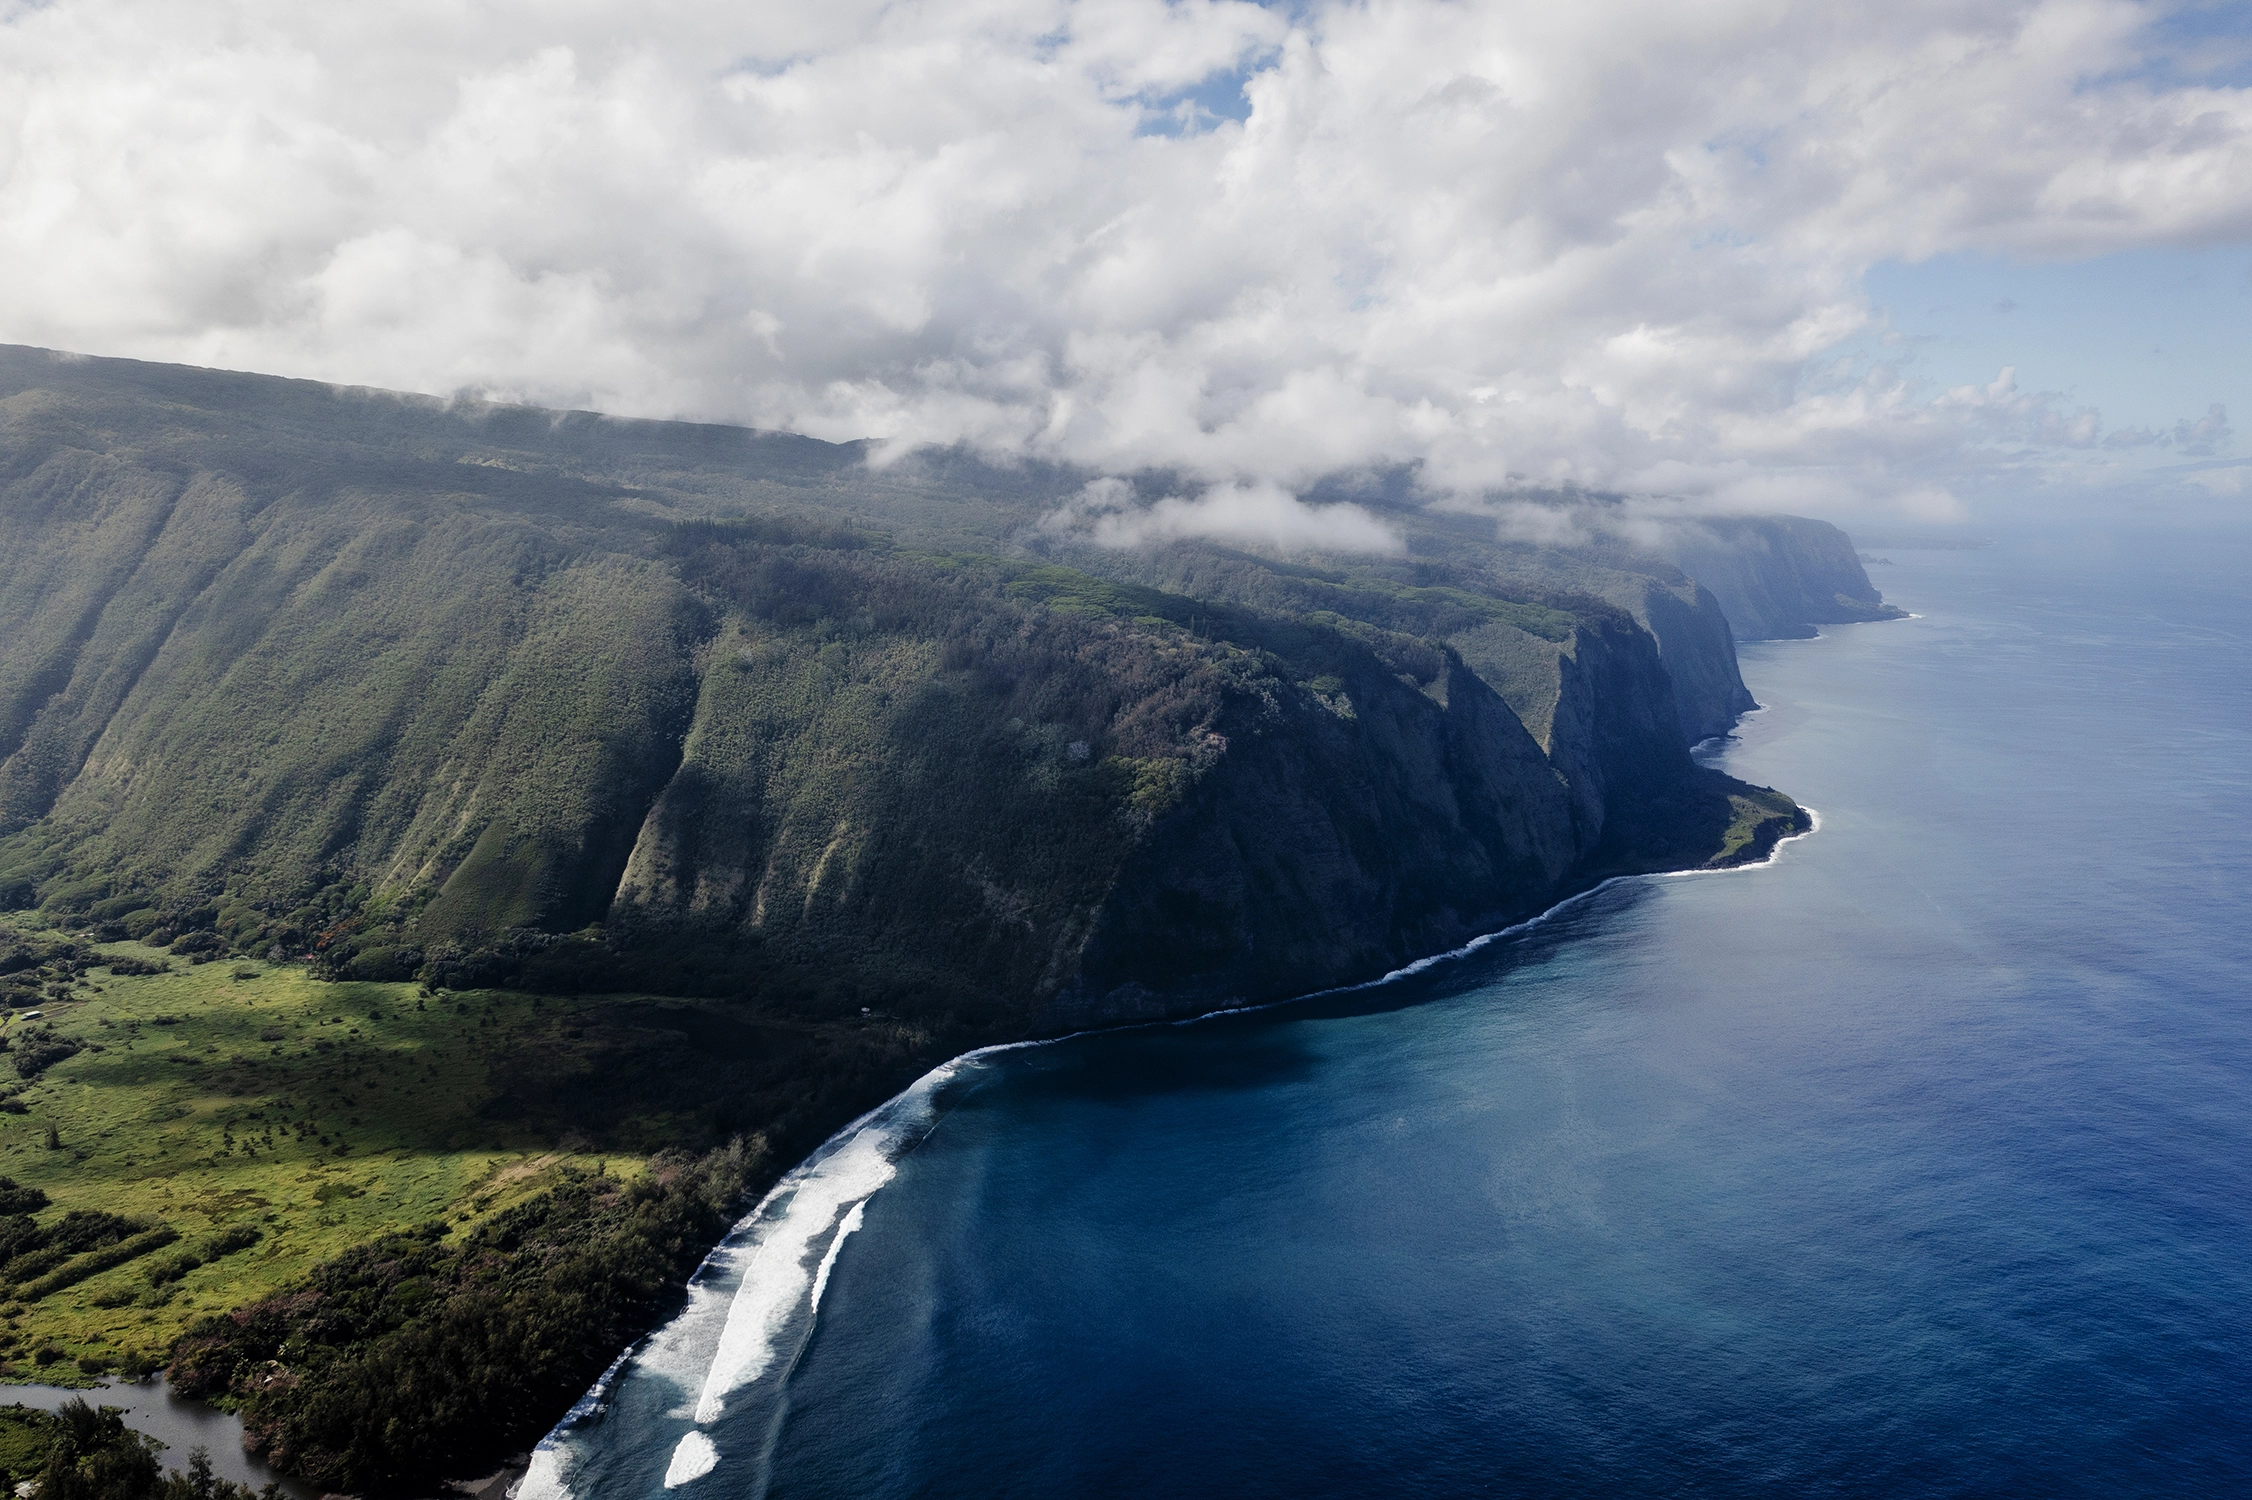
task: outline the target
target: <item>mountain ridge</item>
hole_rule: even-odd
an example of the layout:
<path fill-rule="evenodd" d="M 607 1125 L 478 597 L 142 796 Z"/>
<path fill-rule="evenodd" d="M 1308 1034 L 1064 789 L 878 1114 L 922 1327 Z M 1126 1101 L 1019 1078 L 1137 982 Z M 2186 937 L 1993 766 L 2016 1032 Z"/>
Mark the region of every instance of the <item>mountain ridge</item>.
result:
<path fill-rule="evenodd" d="M 1104 931 L 1111 992 L 1157 993 L 1116 954 L 1166 941 L 1097 897 L 1183 798 L 1313 796 L 1280 821 L 1304 842 L 1217 851 L 1233 882 L 1168 897 L 1182 922 L 1228 930 L 1234 953 L 1169 981 L 1182 1005 L 1363 977 L 1545 904 L 1576 877 L 1694 852 L 1650 817 L 1613 824 L 1620 810 L 1680 803 L 1667 817 L 1702 822 L 1710 859 L 1748 805 L 1684 752 L 1747 705 L 1725 620 L 1685 574 L 1502 549 L 1400 561 L 1313 558 L 1314 568 L 1195 543 L 1140 557 L 1097 553 L 1030 527 L 1077 476 L 952 458 L 869 471 L 864 448 L 733 429 L 460 405 L 245 376 L 7 351 L 2 359 L 13 648 L 0 656 L 0 874 L 61 912 L 132 899 L 221 907 L 232 946 L 313 952 L 335 972 L 388 978 L 520 931 L 564 934 L 595 923 L 697 955 L 705 976 L 836 965 L 839 950 L 949 952 L 956 975 L 1002 964 L 1022 1018 L 1067 991 L 1101 1011 L 1066 953 Z M 683 807 L 711 800 L 770 811 L 753 847 L 681 881 Z M 1357 931 L 1322 962 L 1239 962 L 1296 922 L 1287 909 Z M 921 987 L 932 1006 L 992 1010 L 932 963 L 858 962 L 869 985 Z M 936 803 L 884 780 L 947 780 L 909 747 L 945 736 L 979 773 Z M 1041 830 L 1067 826 L 1111 876 L 1037 849 Z M 997 824 L 886 832 L 992 798 Z M 1390 784 L 1408 788 L 1369 826 L 1354 804 Z M 606 931 L 588 969 L 616 977 L 622 950 Z M 888 915 L 930 904 L 910 936 Z M 842 755 L 863 781 L 816 773 Z M 1080 894 L 1042 906 L 1044 879 Z M 1171 699 L 1136 719 L 1143 690 Z M 1164 885 L 1154 854 L 1133 867 Z"/>

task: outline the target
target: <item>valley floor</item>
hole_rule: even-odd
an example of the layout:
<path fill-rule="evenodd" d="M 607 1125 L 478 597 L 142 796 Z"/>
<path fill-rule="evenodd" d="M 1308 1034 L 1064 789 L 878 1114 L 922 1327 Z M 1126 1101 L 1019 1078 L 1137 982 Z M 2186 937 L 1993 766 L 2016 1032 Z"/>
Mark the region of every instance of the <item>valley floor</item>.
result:
<path fill-rule="evenodd" d="M 49 1197 L 42 1224 L 79 1210 L 121 1215 L 178 1237 L 38 1296 L 56 1269 L 15 1277 L 0 1263 L 0 1379 L 91 1384 L 99 1374 L 155 1369 L 198 1315 L 235 1309 L 301 1281 L 314 1266 L 380 1235 L 439 1224 L 451 1240 L 576 1174 L 635 1179 L 660 1146 L 713 1142 L 740 1132 L 763 1142 L 794 1118 L 826 1119 L 824 1087 L 851 1089 L 856 1074 L 878 1089 L 917 1040 L 884 1022 L 825 1026 L 750 1015 L 744 1004 L 622 996 L 552 997 L 493 992 L 422 994 L 414 984 L 322 983 L 298 967 L 225 960 L 190 966 L 175 959 L 170 973 L 132 977 L 97 968 L 32 1020 L 11 1018 L 0 1038 L 44 1024 L 83 1048 L 25 1083 L 0 1112 L 0 1173 Z M 814 1051 L 842 1067 L 844 1079 L 777 1078 Z M 248 1230 L 257 1237 L 241 1249 L 195 1257 L 196 1247 Z M 740 1097 L 722 1100 L 715 1073 L 733 1064 L 746 1075 Z M 127 942 L 102 946 L 104 956 L 146 957 L 150 950 Z M 81 1254 L 80 1269 L 135 1243 Z M 672 1087 L 647 1088 L 649 1073 L 671 1073 Z M 183 1253 L 204 1263 L 180 1271 Z"/>

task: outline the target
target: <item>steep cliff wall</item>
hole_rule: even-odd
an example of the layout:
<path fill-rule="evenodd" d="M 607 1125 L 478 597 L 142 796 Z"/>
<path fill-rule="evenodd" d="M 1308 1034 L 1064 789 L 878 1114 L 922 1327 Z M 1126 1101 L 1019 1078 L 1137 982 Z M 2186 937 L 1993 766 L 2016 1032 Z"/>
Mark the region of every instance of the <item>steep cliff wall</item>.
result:
<path fill-rule="evenodd" d="M 1670 868 L 1762 855 L 1805 818 L 1789 799 L 1695 767 L 1683 747 L 1655 644 L 1622 615 L 1582 623 L 1564 647 L 1552 753 L 1545 754 L 1485 677 L 1450 651 L 1442 671 L 1412 695 L 1381 673 L 1351 677 L 1335 697 L 1287 700 L 1227 738 L 1228 754 L 1129 859 L 1094 925 L 1078 975 L 1045 1009 L 1055 1023 L 1085 1024 L 1175 1013 L 1205 1003 L 1270 999 L 1376 974 L 1536 912 L 1570 886 L 1613 873 Z"/>
<path fill-rule="evenodd" d="M 1583 852 L 1601 840 L 1613 792 L 1688 765 L 1684 746 L 1724 730 L 1754 703 L 1738 675 L 1730 630 L 1715 601 L 1668 563 L 1642 554 L 1625 554 L 1624 563 L 1494 543 L 1488 536 L 1456 536 L 1447 540 L 1443 562 L 1422 556 L 1311 565 L 1284 563 L 1202 544 L 1177 544 L 1146 557 L 1074 550 L 1072 561 L 1202 599 L 1230 601 L 1298 615 L 1349 621 L 1447 644 L 1514 712 L 1563 785 Z M 1682 683 L 1695 695 L 1691 709 L 1681 707 Z"/>
<path fill-rule="evenodd" d="M 239 472 L 102 461 L 79 450 L 10 448 L 13 464 L 0 491 L 1 660 L 20 684 L 0 773 L 0 823 L 21 866 L 86 869 L 89 879 L 201 889 L 232 885 L 247 899 L 287 903 L 341 877 L 405 891 L 467 867 L 438 910 L 462 926 L 577 925 L 600 917 L 647 800 L 671 773 L 693 700 L 685 653 L 702 626 L 696 606 L 669 571 L 630 555 L 588 555 L 572 538 L 438 494 L 272 489 Z"/>
<path fill-rule="evenodd" d="M 1718 599 L 1738 639 L 1809 638 L 1820 624 L 1901 619 L 1903 612 L 1886 603 L 1870 581 L 1848 534 L 1828 523 L 1799 517 L 1776 516 L 1709 520 L 1670 528 L 1664 545 L 1671 558 Z"/>
<path fill-rule="evenodd" d="M 1728 731 L 1740 715 L 1759 706 L 1742 680 L 1735 652 L 1735 637 L 1720 601 L 1696 579 L 1616 572 L 1598 584 L 1598 596 L 1622 609 L 1653 637 L 1670 682 L 1682 736 L 1692 744 Z"/>
<path fill-rule="evenodd" d="M 1134 850 L 1096 914 L 1078 969 L 1044 1009 L 1052 1025 L 1078 1025 L 1284 996 L 1378 973 L 1502 924 L 1547 900 L 1577 863 L 1578 848 L 1566 799 L 1513 714 L 1476 675 L 1448 656 L 1421 691 L 1405 685 L 1373 658 L 1341 662 L 1320 691 L 1237 698 L 1215 721 L 1225 750 Z"/>
<path fill-rule="evenodd" d="M 1741 678 L 1730 623 L 1714 595 L 1667 560 L 1635 548 L 1611 544 L 1564 549 L 1454 537 L 1448 542 L 1452 551 L 1468 545 L 1484 556 L 1483 572 L 1492 585 L 1506 590 L 1578 594 L 1601 600 L 1624 612 L 1654 639 L 1670 682 L 1682 736 L 1691 744 L 1727 731 L 1741 714 L 1758 706 Z"/>

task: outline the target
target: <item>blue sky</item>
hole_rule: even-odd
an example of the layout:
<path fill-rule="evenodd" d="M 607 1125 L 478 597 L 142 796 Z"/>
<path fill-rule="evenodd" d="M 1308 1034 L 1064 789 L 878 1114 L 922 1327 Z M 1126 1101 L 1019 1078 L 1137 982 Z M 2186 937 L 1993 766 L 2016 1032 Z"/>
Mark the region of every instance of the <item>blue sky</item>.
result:
<path fill-rule="evenodd" d="M 2024 263 L 1993 256 L 1945 255 L 1916 265 L 1887 260 L 1868 272 L 1863 285 L 1888 324 L 1887 357 L 1905 360 L 1909 371 L 1944 387 L 1991 382 L 2003 366 L 2014 366 L 2022 390 L 2054 390 L 2101 411 L 2107 428 L 2169 428 L 2222 403 L 2240 431 L 2252 432 L 2252 248 L 2239 245 L 2207 249 L 2148 248 L 2066 263 Z M 2152 462 L 2180 461 L 2161 453 Z"/>

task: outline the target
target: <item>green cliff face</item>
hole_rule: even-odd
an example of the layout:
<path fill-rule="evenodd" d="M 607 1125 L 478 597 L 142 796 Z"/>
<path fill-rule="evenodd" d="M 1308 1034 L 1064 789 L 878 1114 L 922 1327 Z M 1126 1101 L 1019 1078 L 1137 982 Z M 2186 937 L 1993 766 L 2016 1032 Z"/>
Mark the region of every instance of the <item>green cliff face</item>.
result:
<path fill-rule="evenodd" d="M 1749 857 L 1797 823 L 1789 800 L 1696 768 L 1684 748 L 1750 705 L 1714 598 L 1667 562 L 1506 546 L 1413 521 L 1405 559 L 1272 559 L 1198 546 L 1133 557 L 1058 544 L 1033 525 L 1085 476 L 993 468 L 953 455 L 872 471 L 858 448 L 716 428 L 436 403 L 250 376 L 0 351 L 0 895 L 101 927 L 218 950 L 313 954 L 330 973 L 573 990 L 760 995 L 823 1015 L 872 1006 L 994 1036 L 1285 994 L 1366 977 L 1535 910 L 1601 873 Z"/>

